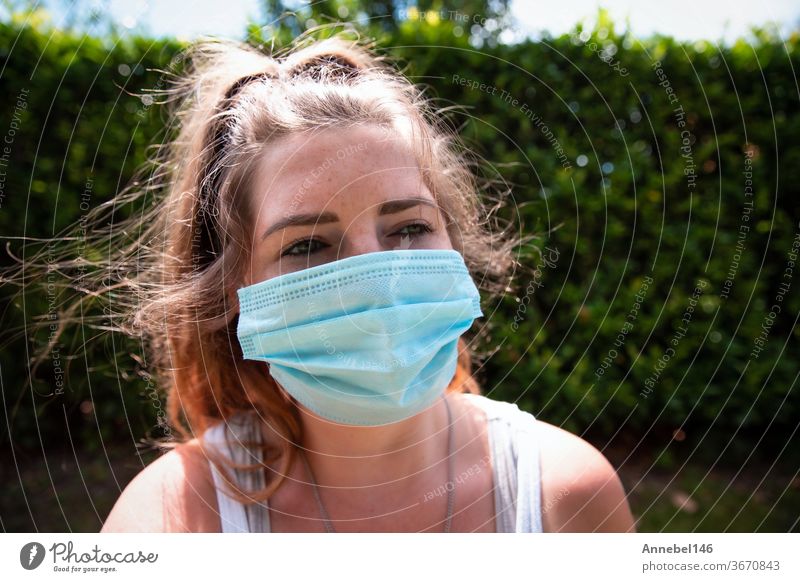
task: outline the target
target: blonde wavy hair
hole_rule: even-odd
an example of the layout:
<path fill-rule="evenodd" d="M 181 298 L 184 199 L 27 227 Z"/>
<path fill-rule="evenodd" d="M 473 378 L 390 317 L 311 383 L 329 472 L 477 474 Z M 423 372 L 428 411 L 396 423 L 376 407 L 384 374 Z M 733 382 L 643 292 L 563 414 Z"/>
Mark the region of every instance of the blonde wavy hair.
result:
<path fill-rule="evenodd" d="M 48 270 L 56 270 L 85 297 L 110 300 L 101 318 L 106 327 L 141 339 L 155 380 L 166 393 L 168 422 L 180 435 L 158 443 L 166 449 L 201 434 L 210 426 L 243 411 L 257 410 L 280 439 L 261 439 L 264 463 L 278 461 L 278 471 L 270 472 L 263 491 L 238 491 L 227 468 L 260 470 L 264 467 L 233 465 L 211 447 L 201 446 L 233 488 L 232 495 L 243 503 L 263 502 L 275 492 L 290 469 L 302 436 L 298 410 L 269 375 L 266 363 L 244 359 L 237 338 L 238 305 L 236 293 L 250 258 L 254 225 L 247 206 L 253 164 L 276 139 L 295 133 L 367 123 L 400 130 L 412 140 L 424 181 L 443 210 L 452 247 L 461 253 L 479 287 L 487 294 L 509 291 L 514 265 L 513 250 L 523 242 L 495 224 L 481 201 L 472 158 L 445 117 L 417 87 L 367 43 L 336 35 L 327 39 L 299 38 L 288 48 L 268 54 L 246 43 L 208 38 L 195 42 L 179 54 L 185 67 L 160 94 L 168 112 L 168 127 L 177 129 L 175 139 L 155 147 L 156 153 L 120 194 L 95 208 L 80 227 L 87 244 L 101 243 L 115 254 L 101 261 L 69 256 L 69 251 L 47 261 Z M 458 368 L 446 391 L 480 393 L 472 372 L 473 351 L 463 337 L 459 341 Z M 102 213 L 149 195 L 153 202 L 140 213 L 109 226 Z M 59 315 L 59 330 L 48 346 L 52 346 L 79 308 L 77 301 Z M 28 281 L 45 262 L 25 259 Z M 80 320 L 83 325 L 89 322 L 83 311 Z"/>

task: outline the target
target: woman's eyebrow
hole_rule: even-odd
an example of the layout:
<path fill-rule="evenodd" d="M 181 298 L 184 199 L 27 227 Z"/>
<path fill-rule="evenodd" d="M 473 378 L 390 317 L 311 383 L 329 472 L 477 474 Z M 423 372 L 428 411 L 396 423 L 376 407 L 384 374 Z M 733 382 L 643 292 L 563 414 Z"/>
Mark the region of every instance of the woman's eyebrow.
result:
<path fill-rule="evenodd" d="M 435 202 L 426 198 L 416 197 L 400 199 L 385 202 L 380 206 L 379 215 L 384 215 L 396 213 L 415 206 L 423 204 L 436 208 L 437 206 Z"/>
<path fill-rule="evenodd" d="M 322 224 L 333 222 L 337 222 L 339 219 L 335 213 L 329 212 L 324 212 L 320 214 L 311 213 L 299 214 L 285 217 L 266 229 L 261 238 L 263 240 L 276 231 L 292 226 L 298 226 Z"/>
<path fill-rule="evenodd" d="M 261 238 L 262 241 L 275 232 L 291 226 L 302 226 L 324 224 L 338 221 L 339 219 L 335 213 L 329 212 L 324 212 L 319 214 L 312 213 L 308 213 L 286 216 L 266 229 Z M 427 205 L 436 208 L 436 203 L 426 198 L 414 197 L 387 201 L 380 205 L 378 215 L 382 216 L 399 212 L 418 205 Z"/>

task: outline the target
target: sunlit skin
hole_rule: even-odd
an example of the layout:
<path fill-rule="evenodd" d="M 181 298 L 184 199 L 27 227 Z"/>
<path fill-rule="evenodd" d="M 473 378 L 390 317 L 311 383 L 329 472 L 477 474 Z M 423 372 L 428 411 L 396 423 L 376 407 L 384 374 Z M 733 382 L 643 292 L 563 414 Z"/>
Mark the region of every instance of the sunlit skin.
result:
<path fill-rule="evenodd" d="M 284 138 L 264 155 L 261 166 L 270 175 L 258 177 L 252 202 L 252 210 L 255 217 L 255 234 L 250 268 L 245 285 L 308 267 L 360 254 L 399 248 L 453 249 L 445 227 L 445 219 L 432 194 L 423 182 L 414 157 L 402 138 L 388 130 L 371 126 L 345 130 L 331 130 Z M 305 216 L 309 224 L 279 227 L 283 220 Z"/>
<path fill-rule="evenodd" d="M 254 219 L 252 258 L 241 286 L 355 255 L 398 248 L 453 249 L 444 216 L 424 182 L 407 140 L 395 132 L 372 125 L 339 130 L 326 130 L 283 138 L 271 144 L 262 157 L 250 201 Z M 425 496 L 447 480 L 447 413 L 442 399 L 412 418 L 388 425 L 364 427 L 331 423 L 300 406 L 304 440 L 298 444 L 305 449 L 336 531 L 441 531 L 446 509 L 446 495 L 425 500 Z M 546 531 L 632 531 L 633 520 L 618 476 L 603 455 L 580 438 L 540 420 L 543 524 Z M 220 531 L 215 494 L 207 461 L 193 440 L 151 464 L 128 486 L 103 527 L 103 531 Z M 452 409 L 456 475 L 477 464 L 486 468 L 458 485 L 452 531 L 495 532 L 492 467 L 485 464 L 490 452 L 485 415 L 467 397 L 453 393 L 447 397 Z M 286 480 L 270 500 L 272 531 L 324 531 L 303 464 L 295 462 Z M 136 511 L 145 502 L 157 515 Z M 305 223 L 299 224 L 296 216 L 305 214 Z"/>

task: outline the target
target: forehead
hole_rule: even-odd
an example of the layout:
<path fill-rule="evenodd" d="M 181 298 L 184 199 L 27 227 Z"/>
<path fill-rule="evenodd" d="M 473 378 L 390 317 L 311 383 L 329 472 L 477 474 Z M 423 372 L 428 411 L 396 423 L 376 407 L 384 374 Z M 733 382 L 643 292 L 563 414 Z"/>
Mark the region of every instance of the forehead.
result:
<path fill-rule="evenodd" d="M 396 131 L 373 125 L 339 129 L 326 129 L 282 137 L 268 145 L 258 161 L 254 183 L 253 200 L 254 209 L 259 215 L 280 213 L 323 203 L 347 190 L 368 189 L 379 184 L 382 192 L 401 190 L 418 192 L 422 178 L 417 159 L 410 145 L 410 140 Z"/>

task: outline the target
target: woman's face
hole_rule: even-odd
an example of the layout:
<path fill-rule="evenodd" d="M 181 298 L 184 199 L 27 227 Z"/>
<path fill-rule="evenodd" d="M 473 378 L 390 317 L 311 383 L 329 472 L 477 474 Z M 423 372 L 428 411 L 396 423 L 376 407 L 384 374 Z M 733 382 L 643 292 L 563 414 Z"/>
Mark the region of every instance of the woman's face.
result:
<path fill-rule="evenodd" d="M 259 161 L 251 203 L 255 224 L 251 262 L 245 286 L 280 275 L 360 254 L 395 249 L 452 249 L 444 216 L 423 180 L 415 159 L 406 141 L 396 133 L 377 126 L 362 126 L 349 129 L 328 129 L 310 134 L 298 134 L 283 138 L 272 144 Z"/>

